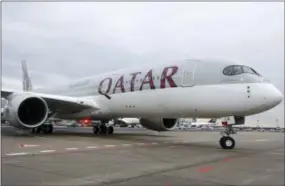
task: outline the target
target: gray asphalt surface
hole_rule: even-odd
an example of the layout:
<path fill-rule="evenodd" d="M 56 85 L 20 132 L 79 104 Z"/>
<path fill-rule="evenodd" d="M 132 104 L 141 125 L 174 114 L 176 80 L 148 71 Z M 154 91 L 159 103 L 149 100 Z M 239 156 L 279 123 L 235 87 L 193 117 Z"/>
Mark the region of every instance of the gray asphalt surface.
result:
<path fill-rule="evenodd" d="M 91 130 L 83 128 L 57 129 L 52 135 L 39 135 L 21 134 L 8 126 L 2 129 L 2 185 L 161 185 L 165 186 L 178 185 L 284 185 L 284 133 L 275 133 L 241 132 L 233 136 L 236 140 L 236 148 L 232 150 L 222 150 L 218 143 L 220 136 L 218 132 L 175 132 L 157 133 L 141 129 L 116 129 L 114 136 L 94 136 Z"/>

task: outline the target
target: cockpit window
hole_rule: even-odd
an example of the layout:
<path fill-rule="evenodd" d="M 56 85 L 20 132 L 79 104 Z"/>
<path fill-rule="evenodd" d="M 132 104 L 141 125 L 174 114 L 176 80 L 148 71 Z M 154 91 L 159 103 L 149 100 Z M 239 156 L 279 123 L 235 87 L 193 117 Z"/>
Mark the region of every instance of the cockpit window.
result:
<path fill-rule="evenodd" d="M 223 70 L 223 74 L 229 76 L 238 75 L 243 73 L 247 73 L 254 74 L 258 76 L 262 76 L 253 69 L 249 67 L 245 66 L 237 65 L 232 65 L 227 67 Z"/>
<path fill-rule="evenodd" d="M 232 70 L 234 66 L 230 66 L 226 67 L 223 71 L 223 74 L 226 75 L 231 75 L 232 71 Z"/>
<path fill-rule="evenodd" d="M 254 74 L 260 76 L 262 76 L 253 69 L 249 67 L 243 66 L 243 69 L 244 73 L 249 73 Z"/>
<path fill-rule="evenodd" d="M 255 74 L 255 73 L 251 68 L 244 66 L 243 65 L 243 69 L 244 73 L 250 73 Z"/>
<path fill-rule="evenodd" d="M 233 68 L 231 76 L 232 75 L 236 75 L 244 73 L 243 72 L 242 66 L 236 66 L 236 64 Z"/>
<path fill-rule="evenodd" d="M 243 71 L 242 66 L 236 65 L 232 65 L 227 67 L 223 70 L 223 74 L 226 75 L 230 76 L 233 75 L 237 75 L 243 73 Z"/>
<path fill-rule="evenodd" d="M 258 72 L 253 69 L 250 70 L 253 70 L 255 74 L 261 77 L 261 76 Z"/>

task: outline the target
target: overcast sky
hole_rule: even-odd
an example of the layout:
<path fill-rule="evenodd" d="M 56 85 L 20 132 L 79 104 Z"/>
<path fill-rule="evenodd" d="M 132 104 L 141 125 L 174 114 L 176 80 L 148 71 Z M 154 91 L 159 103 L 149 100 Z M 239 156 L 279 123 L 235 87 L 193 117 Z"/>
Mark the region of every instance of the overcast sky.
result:
<path fill-rule="evenodd" d="M 266 77 L 284 93 L 284 2 L 267 3 L 263 2 L 255 3 L 224 3 L 220 2 L 186 3 L 116 3 L 112 2 L 104 3 L 78 3 L 40 3 L 34 2 L 18 3 L 8 3 L 2 2 L 2 9 L 3 60 L 2 67 L 3 86 L 21 88 L 21 75 L 20 60 L 25 59 L 31 74 L 34 86 L 52 85 L 69 81 L 76 78 L 92 75 L 103 72 L 143 64 L 153 64 L 159 62 L 185 59 L 190 58 L 216 58 L 229 59 L 248 64 Z M 260 115 L 249 118 L 250 122 L 255 124 L 257 118 L 263 124 L 275 123 L 275 118 L 279 119 L 279 124 L 284 124 L 284 103 L 277 108 Z"/>

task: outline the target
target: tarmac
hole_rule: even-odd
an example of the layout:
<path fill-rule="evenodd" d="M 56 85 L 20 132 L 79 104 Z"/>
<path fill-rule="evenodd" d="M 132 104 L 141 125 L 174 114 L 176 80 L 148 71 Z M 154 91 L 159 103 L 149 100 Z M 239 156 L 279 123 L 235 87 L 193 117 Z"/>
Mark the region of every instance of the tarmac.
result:
<path fill-rule="evenodd" d="M 54 133 L 49 135 L 40 134 L 36 135 L 19 133 L 10 127 L 2 127 L 2 146 L 1 150 L 2 166 L 2 185 L 104 185 L 158 185 L 162 186 L 183 185 L 284 185 L 284 133 L 256 132 L 240 132 L 233 136 L 236 141 L 236 148 L 231 150 L 221 149 L 218 143 L 220 136 L 219 132 L 170 132 L 158 133 L 142 129 L 115 129 L 115 133 L 111 136 L 94 136 L 90 128 L 61 128 L 55 129 Z"/>

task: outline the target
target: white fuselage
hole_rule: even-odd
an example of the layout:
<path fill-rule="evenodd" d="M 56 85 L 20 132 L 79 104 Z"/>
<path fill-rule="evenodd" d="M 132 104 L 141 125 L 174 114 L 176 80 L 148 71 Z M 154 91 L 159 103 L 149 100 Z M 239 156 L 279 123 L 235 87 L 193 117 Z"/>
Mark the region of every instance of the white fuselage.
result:
<path fill-rule="evenodd" d="M 56 116 L 65 119 L 79 119 L 85 117 L 90 117 L 96 119 L 123 117 L 145 117 L 149 118 L 156 117 L 174 118 L 189 117 L 204 117 L 208 118 L 215 117 L 234 116 L 232 115 L 245 116 L 259 113 L 270 109 L 280 103 L 284 96 L 271 84 L 266 81 L 261 77 L 254 74 L 241 74 L 234 76 L 225 76 L 222 72 L 225 67 L 236 64 L 195 61 L 188 61 L 181 63 L 175 63 L 168 65 L 151 68 L 133 69 L 125 70 L 104 74 L 81 80 L 72 84 L 51 89 L 39 89 L 34 92 L 49 93 L 59 95 L 78 97 L 82 97 L 94 100 L 100 109 L 86 110 L 79 113 L 67 114 Z M 109 95 L 112 99 L 107 99 L 103 94 Z"/>

